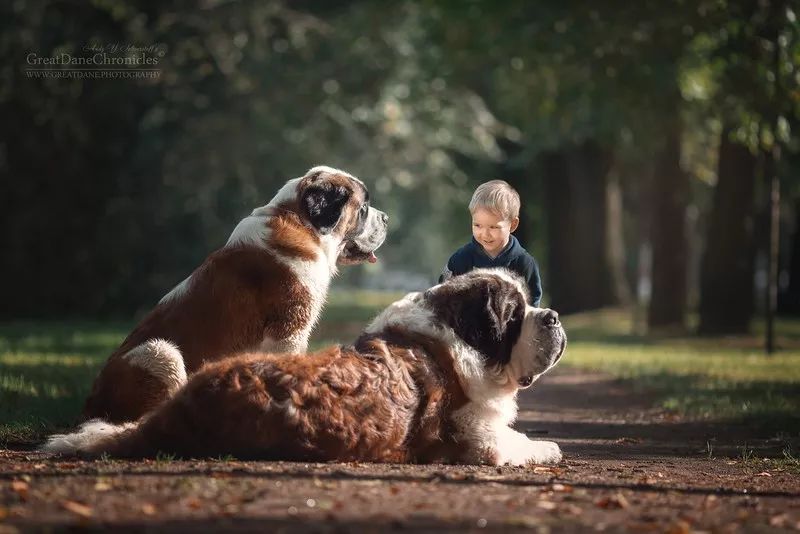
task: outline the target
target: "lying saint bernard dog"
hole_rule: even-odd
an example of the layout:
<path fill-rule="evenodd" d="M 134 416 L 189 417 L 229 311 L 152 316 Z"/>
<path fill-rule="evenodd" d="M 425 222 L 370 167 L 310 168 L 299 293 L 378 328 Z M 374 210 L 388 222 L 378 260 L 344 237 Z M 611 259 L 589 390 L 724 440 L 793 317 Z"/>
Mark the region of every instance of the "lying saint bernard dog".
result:
<path fill-rule="evenodd" d="M 240 458 L 307 461 L 448 462 L 497 465 L 559 462 L 562 453 L 554 442 L 534 441 L 508 427 L 517 415 L 517 391 L 528 387 L 560 359 L 567 341 L 556 311 L 527 306 L 525 285 L 521 279 L 507 270 L 483 269 L 456 277 L 423 293 L 411 293 L 382 312 L 351 347 L 332 347 L 312 354 L 277 355 L 254 351 L 203 366 L 174 397 L 137 423 L 116 426 L 101 420 L 88 421 L 74 434 L 52 436 L 42 449 L 49 452 L 128 457 L 152 457 L 161 452 L 186 457 L 213 457 L 230 454 Z"/>
<path fill-rule="evenodd" d="M 345 172 L 328 167 L 314 167 L 303 177 L 289 180 L 267 205 L 256 209 L 236 226 L 225 246 L 211 254 L 192 274 L 166 295 L 111 355 L 94 383 L 83 412 L 84 419 L 99 417 L 114 422 L 134 421 L 167 399 L 185 383 L 186 377 L 208 362 L 243 351 L 304 352 L 312 329 L 324 304 L 330 280 L 337 271 L 337 264 L 350 264 L 376 260 L 374 252 L 385 240 L 388 215 L 371 207 L 367 189 L 361 181 Z"/>

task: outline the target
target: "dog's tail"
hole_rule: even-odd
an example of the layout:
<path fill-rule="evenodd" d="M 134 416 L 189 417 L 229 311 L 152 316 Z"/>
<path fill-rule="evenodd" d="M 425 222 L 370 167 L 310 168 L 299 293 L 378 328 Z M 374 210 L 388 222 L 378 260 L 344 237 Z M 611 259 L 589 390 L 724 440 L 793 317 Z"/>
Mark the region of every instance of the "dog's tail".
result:
<path fill-rule="evenodd" d="M 100 454 L 110 445 L 118 441 L 121 437 L 135 432 L 139 423 L 127 423 L 119 425 L 115 425 L 100 419 L 93 419 L 81 425 L 76 432 L 68 434 L 56 434 L 49 437 L 44 445 L 40 446 L 39 451 L 44 452 L 69 455 L 86 454 Z"/>

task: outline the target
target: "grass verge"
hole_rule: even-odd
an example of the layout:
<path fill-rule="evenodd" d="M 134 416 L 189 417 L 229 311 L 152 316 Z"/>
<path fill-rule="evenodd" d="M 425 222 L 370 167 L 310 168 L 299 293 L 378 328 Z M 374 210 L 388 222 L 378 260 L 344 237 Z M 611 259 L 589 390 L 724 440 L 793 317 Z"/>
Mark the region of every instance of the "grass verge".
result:
<path fill-rule="evenodd" d="M 762 324 L 754 325 L 755 335 L 717 337 L 659 336 L 645 337 L 633 334 L 633 325 L 629 315 L 617 309 L 596 312 L 565 317 L 564 321 L 570 340 L 568 351 L 563 361 L 564 365 L 582 369 L 598 370 L 628 381 L 636 387 L 656 393 L 662 407 L 693 417 L 715 419 L 758 419 L 772 425 L 786 423 L 786 432 L 797 434 L 800 430 L 800 320 L 782 320 L 777 324 L 779 352 L 770 356 L 763 354 Z"/>

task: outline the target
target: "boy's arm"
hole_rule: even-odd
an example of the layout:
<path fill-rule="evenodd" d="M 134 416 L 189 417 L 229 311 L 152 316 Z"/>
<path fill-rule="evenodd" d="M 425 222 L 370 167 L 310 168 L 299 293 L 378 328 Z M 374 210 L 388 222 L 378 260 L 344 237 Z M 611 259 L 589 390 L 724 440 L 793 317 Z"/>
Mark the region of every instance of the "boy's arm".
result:
<path fill-rule="evenodd" d="M 452 277 L 460 274 L 464 274 L 467 270 L 464 265 L 464 259 L 457 250 L 449 259 L 439 276 L 438 283 L 442 283 Z"/>
<path fill-rule="evenodd" d="M 455 268 L 454 261 L 456 257 L 455 253 L 447 262 L 442 271 L 439 277 L 438 282 L 440 284 L 459 273 L 454 272 Z"/>
<path fill-rule="evenodd" d="M 543 293 L 541 279 L 538 266 L 536 262 L 532 256 L 529 256 L 526 262 L 525 276 L 529 289 L 531 297 L 531 302 L 534 307 L 539 307 Z"/>

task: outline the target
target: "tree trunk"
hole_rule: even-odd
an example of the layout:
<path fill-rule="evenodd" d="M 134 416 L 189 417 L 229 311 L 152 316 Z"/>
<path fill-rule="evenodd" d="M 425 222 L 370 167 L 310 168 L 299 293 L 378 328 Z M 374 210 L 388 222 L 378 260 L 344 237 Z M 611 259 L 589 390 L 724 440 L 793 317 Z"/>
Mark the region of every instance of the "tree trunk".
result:
<path fill-rule="evenodd" d="M 666 125 L 662 131 L 665 142 L 656 157 L 653 188 L 652 255 L 652 290 L 648 313 L 648 327 L 653 328 L 684 328 L 687 292 L 687 248 L 685 212 L 689 189 L 689 177 L 680 167 L 681 129 L 680 123 L 677 119 Z"/>
<path fill-rule="evenodd" d="M 524 160 L 524 147 L 518 143 L 513 142 L 505 138 L 498 138 L 497 143 L 506 156 L 496 166 L 496 177 L 509 183 L 519 194 L 521 199 L 520 218 L 519 226 L 514 234 L 522 246 L 536 258 L 533 248 L 535 233 L 533 223 L 529 214 L 534 210 L 532 205 L 539 202 L 532 178 L 529 174 L 529 169 Z"/>
<path fill-rule="evenodd" d="M 719 151 L 718 178 L 709 222 L 701 273 L 699 333 L 710 334 L 747 333 L 754 310 L 754 291 L 753 287 L 755 246 L 754 239 L 754 200 L 756 177 L 756 159 L 746 147 L 732 142 L 729 138 L 729 129 L 723 128 Z"/>
<path fill-rule="evenodd" d="M 788 284 L 785 288 L 779 295 L 778 310 L 779 314 L 794 315 L 800 315 L 800 200 L 796 200 L 794 204 L 794 210 L 795 222 L 789 250 L 788 280 Z"/>
<path fill-rule="evenodd" d="M 548 280 L 545 281 L 551 297 L 551 305 L 561 313 L 568 313 L 594 309 L 618 303 L 609 265 L 607 216 L 607 184 L 611 160 L 609 152 L 588 140 L 580 145 L 543 154 L 542 163 L 544 173 L 546 217 L 548 251 Z"/>
<path fill-rule="evenodd" d="M 631 290 L 626 271 L 626 254 L 624 230 L 624 211 L 622 187 L 618 176 L 610 176 L 607 185 L 606 203 L 607 209 L 606 225 L 607 245 L 607 260 L 612 282 L 613 300 L 620 304 L 627 306 L 632 302 Z"/>

